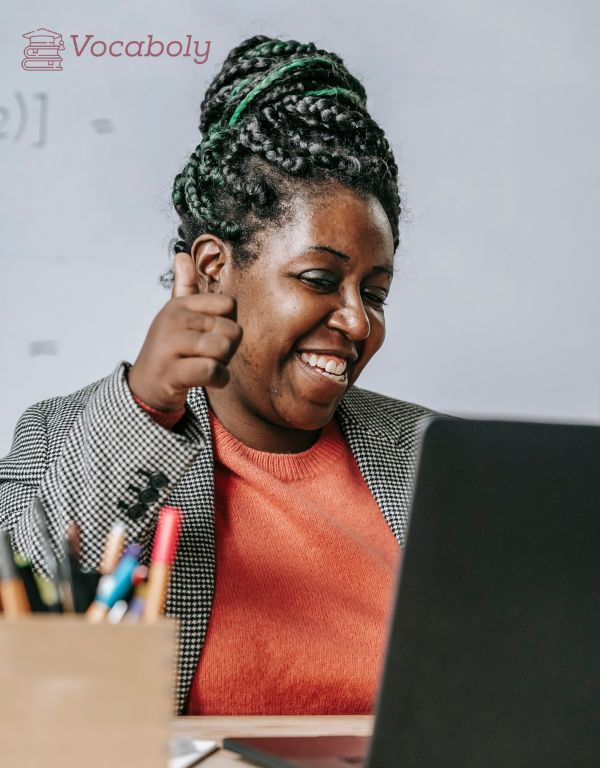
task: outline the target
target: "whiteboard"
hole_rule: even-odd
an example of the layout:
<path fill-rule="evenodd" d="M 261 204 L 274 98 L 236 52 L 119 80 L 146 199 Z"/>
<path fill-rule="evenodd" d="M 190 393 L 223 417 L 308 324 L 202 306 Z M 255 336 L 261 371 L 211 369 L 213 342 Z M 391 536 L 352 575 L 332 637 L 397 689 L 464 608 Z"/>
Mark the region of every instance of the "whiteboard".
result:
<path fill-rule="evenodd" d="M 256 33 L 313 41 L 339 54 L 366 86 L 371 112 L 385 130 L 398 158 L 405 210 L 394 285 L 387 309 L 387 342 L 359 379 L 359 385 L 451 413 L 597 422 L 600 415 L 599 307 L 600 165 L 597 143 L 600 124 L 598 31 L 600 6 L 594 2 L 426 0 L 364 3 L 353 0 L 287 2 L 228 0 L 222 4 L 172 0 L 160 3 L 105 1 L 101 4 L 4 0 L 2 5 L 0 119 L 1 357 L 0 454 L 9 449 L 16 420 L 27 406 L 42 399 L 71 392 L 112 372 L 121 359 L 133 362 L 152 319 L 169 295 L 157 283 L 169 260 L 169 244 L 178 223 L 169 201 L 173 179 L 199 140 L 197 125 L 202 94 L 231 48 Z M 112 56 L 94 43 L 147 40 L 211 42 L 203 64 L 182 55 Z M 60 33 L 65 45 L 61 70 L 29 71 L 21 67 L 28 32 L 41 28 Z M 75 55 L 72 36 L 82 45 L 89 34 L 89 47 Z"/>

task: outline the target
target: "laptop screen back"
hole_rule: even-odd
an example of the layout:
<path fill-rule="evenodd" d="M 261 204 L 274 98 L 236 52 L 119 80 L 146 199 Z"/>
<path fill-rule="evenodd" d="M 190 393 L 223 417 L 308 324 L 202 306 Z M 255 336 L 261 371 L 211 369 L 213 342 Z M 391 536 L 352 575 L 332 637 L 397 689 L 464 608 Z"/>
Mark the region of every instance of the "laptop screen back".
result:
<path fill-rule="evenodd" d="M 592 766 L 600 762 L 600 427 L 499 422 L 438 418 L 429 425 L 423 441 L 407 541 L 369 759 L 369 768 L 479 768 Z"/>

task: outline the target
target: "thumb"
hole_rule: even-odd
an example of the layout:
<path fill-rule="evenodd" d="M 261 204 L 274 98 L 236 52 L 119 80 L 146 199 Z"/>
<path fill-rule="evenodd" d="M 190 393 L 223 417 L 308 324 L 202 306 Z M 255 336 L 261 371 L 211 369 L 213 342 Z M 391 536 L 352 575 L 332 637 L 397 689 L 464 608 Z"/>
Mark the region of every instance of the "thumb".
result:
<path fill-rule="evenodd" d="M 190 295 L 199 293 L 195 266 L 190 253 L 183 252 L 175 253 L 174 268 L 174 278 L 172 290 L 172 298 Z"/>

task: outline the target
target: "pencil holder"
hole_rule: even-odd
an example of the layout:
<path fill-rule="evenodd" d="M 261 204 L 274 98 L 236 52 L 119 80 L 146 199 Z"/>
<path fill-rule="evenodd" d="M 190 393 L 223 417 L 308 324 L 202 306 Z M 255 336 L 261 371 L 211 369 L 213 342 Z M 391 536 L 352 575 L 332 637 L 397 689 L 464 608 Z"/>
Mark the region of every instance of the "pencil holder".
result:
<path fill-rule="evenodd" d="M 168 756 L 169 719 L 173 716 L 173 699 L 175 644 L 175 621 L 165 618 L 152 625 L 140 624 L 92 625 L 79 617 L 32 616 L 15 622 L 0 620 L 0 765 L 29 768 L 166 768 Z"/>

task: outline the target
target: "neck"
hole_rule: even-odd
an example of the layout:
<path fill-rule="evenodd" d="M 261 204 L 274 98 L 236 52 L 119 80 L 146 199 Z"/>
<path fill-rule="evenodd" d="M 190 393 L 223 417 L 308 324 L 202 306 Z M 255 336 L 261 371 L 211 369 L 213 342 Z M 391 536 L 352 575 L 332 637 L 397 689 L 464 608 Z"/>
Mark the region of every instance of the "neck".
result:
<path fill-rule="evenodd" d="M 260 415 L 247 410 L 238 401 L 231 403 L 222 390 L 207 389 L 206 394 L 209 405 L 219 420 L 228 431 L 244 444 L 256 450 L 277 453 L 297 453 L 307 450 L 318 440 L 321 430 L 306 430 L 286 428 L 264 420 Z"/>

